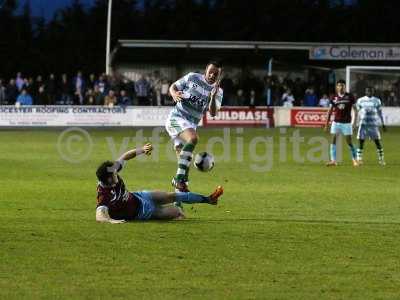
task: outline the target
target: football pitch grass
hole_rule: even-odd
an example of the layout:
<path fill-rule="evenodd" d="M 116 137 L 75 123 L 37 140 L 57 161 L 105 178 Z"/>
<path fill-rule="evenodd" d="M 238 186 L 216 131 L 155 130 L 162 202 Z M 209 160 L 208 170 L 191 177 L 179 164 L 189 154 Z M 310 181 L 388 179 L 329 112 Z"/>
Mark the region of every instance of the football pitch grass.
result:
<path fill-rule="evenodd" d="M 231 161 L 218 161 L 211 173 L 202 173 L 192 168 L 190 175 L 190 187 L 192 191 L 208 194 L 219 184 L 224 185 L 225 193 L 217 207 L 207 205 L 185 206 L 186 219 L 182 221 L 112 224 L 95 223 L 96 169 L 99 163 L 112 157 L 136 130 L 89 130 L 93 145 L 92 151 L 87 160 L 74 164 L 61 158 L 57 145 L 61 131 L 39 130 L 0 131 L 0 205 L 0 299 L 9 299 L 240 299 L 399 299 L 400 292 L 400 128 L 390 128 L 383 138 L 387 167 L 377 165 L 375 146 L 368 141 L 365 152 L 365 165 L 353 169 L 346 147 L 343 164 L 335 168 L 326 168 L 323 162 L 295 162 L 291 141 L 282 148 L 278 138 L 291 136 L 296 129 L 290 129 L 284 134 L 278 129 L 245 129 L 242 134 L 231 129 L 231 139 L 225 147 L 230 148 Z M 157 145 L 159 160 L 130 161 L 121 173 L 129 190 L 171 190 L 170 181 L 175 172 L 176 163 L 166 157 L 167 137 L 163 135 L 164 141 Z M 265 144 L 253 142 L 256 137 L 272 136 L 273 154 L 268 159 L 274 162 L 269 171 L 256 172 L 253 165 L 262 166 L 266 158 L 256 161 L 266 150 Z M 302 129 L 297 132 L 306 139 L 299 149 L 303 157 L 313 147 L 306 143 L 314 136 L 328 137 L 320 129 Z M 223 136 L 222 130 L 200 130 L 200 141 L 196 152 L 207 150 L 205 144 L 213 136 Z M 78 157 L 87 147 L 85 140 L 71 139 L 70 147 Z M 220 143 L 214 147 L 213 154 L 220 156 L 223 150 Z M 237 154 L 243 148 L 243 162 L 237 161 Z M 257 153 L 251 153 L 250 147 L 257 144 Z M 146 129 L 143 136 L 151 136 L 151 129 Z"/>

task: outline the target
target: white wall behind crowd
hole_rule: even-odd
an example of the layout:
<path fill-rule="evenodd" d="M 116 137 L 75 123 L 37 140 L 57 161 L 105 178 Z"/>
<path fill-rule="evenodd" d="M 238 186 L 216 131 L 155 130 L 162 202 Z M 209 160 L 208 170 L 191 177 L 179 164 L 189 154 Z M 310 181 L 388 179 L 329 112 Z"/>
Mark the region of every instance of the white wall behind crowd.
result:
<path fill-rule="evenodd" d="M 71 126 L 94 127 L 143 127 L 164 126 L 167 117 L 172 108 L 168 107 L 111 107 L 113 108 L 94 106 L 27 106 L 23 107 L 7 106 L 0 106 L 0 127 L 64 127 Z M 199 126 L 249 126 L 272 127 L 292 126 L 311 127 L 321 127 L 326 120 L 326 109 L 322 108 L 315 108 L 295 107 L 291 108 L 277 107 L 258 107 L 254 108 L 242 107 L 224 107 L 215 118 L 211 118 L 208 113 Z M 400 126 L 400 107 L 384 107 L 383 112 L 386 125 L 391 126 Z"/>

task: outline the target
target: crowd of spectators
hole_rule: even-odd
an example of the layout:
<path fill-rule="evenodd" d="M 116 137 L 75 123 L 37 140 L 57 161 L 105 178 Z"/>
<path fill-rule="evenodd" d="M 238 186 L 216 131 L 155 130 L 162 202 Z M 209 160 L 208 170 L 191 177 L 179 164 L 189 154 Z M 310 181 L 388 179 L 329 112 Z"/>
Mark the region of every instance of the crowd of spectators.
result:
<path fill-rule="evenodd" d="M 249 73 L 233 77 L 226 75 L 221 82 L 222 87 L 224 90 L 224 105 L 255 106 L 265 105 L 290 107 L 295 106 L 307 106 L 312 107 L 321 106 L 325 107 L 329 105 L 328 96 L 327 92 L 329 87 L 326 81 L 318 77 L 312 75 L 308 81 L 298 77 L 292 80 L 290 76 L 266 76 L 261 79 Z"/>
<path fill-rule="evenodd" d="M 91 74 L 87 77 L 83 76 L 82 72 L 78 71 L 74 76 L 70 77 L 65 74 L 58 76 L 51 74 L 46 78 L 40 75 L 35 78 L 17 73 L 16 78 L 11 78 L 7 82 L 0 78 L 0 105 L 100 105 L 111 107 L 116 105 L 125 106 L 137 105 L 144 106 L 156 106 L 173 105 L 172 99 L 169 95 L 169 87 L 172 80 L 161 76 L 160 72 L 156 71 L 147 76 L 142 75 L 138 80 L 133 81 L 121 76 L 109 76 L 102 74 L 98 76 Z M 328 107 L 330 94 L 326 91 L 333 91 L 334 87 L 329 85 L 325 79 L 317 76 L 310 76 L 310 80 L 306 81 L 299 77 L 293 80 L 288 76 L 266 76 L 261 79 L 249 72 L 235 76 L 225 73 L 220 85 L 224 90 L 223 106 L 266 106 L 264 105 L 290 107 L 294 106 L 321 107 Z M 382 92 L 380 96 L 385 98 L 385 105 L 399 106 L 400 81 L 398 85 L 394 83 L 390 85 L 390 90 Z M 365 80 L 358 80 L 355 93 L 362 97 L 362 91 L 369 83 Z"/>
<path fill-rule="evenodd" d="M 125 106 L 136 105 L 151 106 L 172 105 L 172 98 L 168 97 L 169 81 L 160 77 L 157 72 L 148 77 L 142 76 L 135 82 L 123 77 L 90 74 L 87 78 L 83 76 L 82 72 L 78 71 L 73 77 L 69 77 L 65 73 L 58 77 L 54 74 L 50 74 L 46 79 L 39 75 L 35 79 L 32 77 L 23 77 L 21 73 L 17 73 L 16 77 L 11 79 L 6 82 L 0 78 L 0 104 L 7 105 L 100 105 L 111 107 L 117 105 Z"/>
<path fill-rule="evenodd" d="M 394 74 L 383 76 L 376 75 L 372 74 L 355 74 L 353 80 L 354 84 L 352 88 L 356 97 L 360 97 L 363 96 L 366 87 L 372 87 L 375 91 L 376 96 L 383 100 L 385 106 L 400 106 L 400 79 L 399 74 Z"/>
<path fill-rule="evenodd" d="M 294 106 L 317 107 L 329 107 L 330 99 L 333 95 L 335 89 L 334 80 L 329 80 L 329 75 L 311 75 L 308 80 L 298 77 L 293 80 L 289 72 L 288 76 L 266 76 L 261 79 L 251 74 L 230 77 L 226 75 L 221 83 L 224 90 L 224 105 L 239 105 L 252 106 L 265 105 L 291 107 Z M 400 79 L 394 78 L 390 79 L 384 79 L 377 77 L 360 75 L 353 79 L 352 92 L 356 98 L 364 96 L 366 87 L 373 87 L 375 91 L 375 96 L 379 97 L 385 106 L 400 106 Z"/>

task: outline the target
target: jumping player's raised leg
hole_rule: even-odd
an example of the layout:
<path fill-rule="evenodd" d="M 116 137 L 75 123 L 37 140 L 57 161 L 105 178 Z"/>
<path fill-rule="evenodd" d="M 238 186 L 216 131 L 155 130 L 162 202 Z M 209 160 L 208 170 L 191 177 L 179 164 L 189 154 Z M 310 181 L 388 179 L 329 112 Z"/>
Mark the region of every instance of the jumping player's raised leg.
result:
<path fill-rule="evenodd" d="M 193 152 L 198 142 L 198 136 L 194 128 L 188 128 L 179 134 L 179 138 L 185 143 L 182 148 L 179 152 L 177 172 L 174 178 L 175 184 L 174 182 L 175 187 L 181 191 L 186 192 L 188 191 L 187 182 L 188 182 L 189 170 L 193 155 Z"/>
<path fill-rule="evenodd" d="M 173 141 L 178 163 L 176 174 L 172 180 L 172 184 L 175 188 L 175 191 L 188 192 L 188 178 L 190 165 L 192 158 L 192 154 L 196 144 L 198 140 L 198 136 L 196 132 L 196 124 L 184 119 L 177 115 L 171 115 L 168 119 L 166 124 L 166 128 Z"/>

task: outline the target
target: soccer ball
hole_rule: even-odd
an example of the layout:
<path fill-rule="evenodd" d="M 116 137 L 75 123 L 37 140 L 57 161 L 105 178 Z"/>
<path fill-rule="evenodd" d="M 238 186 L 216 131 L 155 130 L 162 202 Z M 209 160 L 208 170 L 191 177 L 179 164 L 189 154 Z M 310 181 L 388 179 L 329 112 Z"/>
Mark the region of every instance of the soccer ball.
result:
<path fill-rule="evenodd" d="M 210 154 L 206 152 L 197 153 L 194 159 L 194 165 L 199 171 L 206 172 L 210 171 L 214 166 L 214 157 Z"/>

